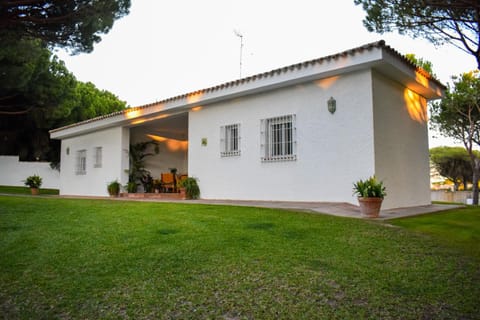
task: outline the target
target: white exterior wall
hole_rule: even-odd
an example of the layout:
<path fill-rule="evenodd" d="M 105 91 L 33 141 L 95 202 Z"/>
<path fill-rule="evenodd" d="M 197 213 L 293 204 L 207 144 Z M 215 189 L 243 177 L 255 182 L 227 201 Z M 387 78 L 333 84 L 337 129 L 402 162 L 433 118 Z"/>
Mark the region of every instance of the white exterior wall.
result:
<path fill-rule="evenodd" d="M 25 186 L 24 181 L 28 176 L 35 175 L 39 175 L 42 179 L 42 184 L 41 188 L 46 188 L 59 189 L 60 181 L 60 171 L 50 168 L 50 163 L 44 162 L 29 162 L 19 161 L 19 156 L 0 156 L 0 185 L 11 186 Z"/>
<path fill-rule="evenodd" d="M 375 73 L 373 79 L 374 88 L 375 148 L 375 170 L 377 177 L 384 181 L 387 191 L 387 195 L 381 209 L 426 205 L 431 203 L 429 168 L 429 157 L 427 123 L 426 100 L 402 85 Z"/>
<path fill-rule="evenodd" d="M 209 199 L 280 200 L 287 201 L 328 201 L 357 203 L 352 194 L 352 184 L 357 178 L 374 174 L 374 155 L 371 75 L 370 71 L 366 70 L 306 83 L 255 95 L 248 96 L 206 107 L 189 113 L 189 176 L 198 177 L 202 198 Z M 260 136 L 260 123 L 262 119 L 285 115 L 296 114 L 297 152 L 297 161 L 273 162 L 265 163 L 261 161 Z M 232 157 L 220 157 L 220 126 L 241 123 L 241 155 Z M 332 116 L 327 109 L 327 100 L 332 96 L 337 100 L 337 110 Z M 202 137 L 207 139 L 207 146 L 201 146 Z"/>
<path fill-rule="evenodd" d="M 62 140 L 61 155 L 60 194 L 65 195 L 98 196 L 108 196 L 107 184 L 112 181 L 117 180 L 124 185 L 128 180 L 128 173 L 124 172 L 126 160 L 126 169 L 128 169 L 128 153 L 129 137 L 128 128 L 115 127 L 108 129 L 94 132 L 80 136 Z M 79 150 L 87 150 L 86 174 L 76 174 L 76 157 Z M 94 167 L 94 151 L 95 147 L 102 147 L 102 165 L 99 169 Z"/>

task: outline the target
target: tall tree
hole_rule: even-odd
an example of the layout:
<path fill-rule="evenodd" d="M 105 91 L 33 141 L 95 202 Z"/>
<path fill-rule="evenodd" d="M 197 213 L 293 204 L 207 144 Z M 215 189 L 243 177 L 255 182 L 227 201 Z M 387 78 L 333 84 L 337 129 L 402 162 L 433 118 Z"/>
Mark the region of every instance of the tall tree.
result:
<path fill-rule="evenodd" d="M 459 147 L 454 147 L 443 146 L 430 149 L 430 159 L 440 175 L 449 179 L 454 183 L 454 190 L 458 190 L 461 182 L 464 186 L 464 190 L 467 190 L 467 184 L 472 181 L 473 173 L 470 158 L 465 148 Z"/>
<path fill-rule="evenodd" d="M 475 146 L 480 147 L 480 83 L 479 70 L 461 74 L 459 77 L 453 77 L 453 88 L 448 88 L 444 99 L 431 105 L 431 122 L 433 127 L 437 129 L 442 135 L 453 138 L 458 141 L 463 143 L 468 153 L 473 171 L 472 184 L 473 182 L 473 203 L 478 205 L 479 195 L 478 184 L 480 173 L 480 159 L 474 149 Z"/>
<path fill-rule="evenodd" d="M 480 30 L 479 26 L 480 16 L 480 1 L 476 0 L 407 0 L 403 1 L 393 0 L 354 0 L 355 5 L 361 5 L 367 14 L 363 22 L 367 29 L 371 32 L 385 33 L 395 31 L 415 37 L 422 37 L 437 45 L 448 43 L 453 45 L 475 57 L 478 66 L 480 69 Z"/>
<path fill-rule="evenodd" d="M 72 73 L 68 71 L 63 62 L 55 56 L 37 40 L 19 40 L 0 47 L 0 138 L 2 142 L 0 146 L 0 154 L 8 154 L 19 155 L 22 160 L 46 160 L 53 161 L 59 157 L 55 155 L 58 146 L 49 139 L 48 130 L 65 125 L 101 115 L 124 109 L 126 104 L 111 93 L 97 89 L 93 84 L 78 82 Z"/>
<path fill-rule="evenodd" d="M 34 112 L 36 108 L 50 107 L 57 106 L 59 101 L 71 92 L 75 84 L 75 78 L 66 68 L 63 63 L 50 53 L 48 49 L 44 48 L 39 40 L 19 40 L 17 41 L 5 41 L 0 48 L 0 115 L 14 115 L 25 114 L 29 112 Z"/>
<path fill-rule="evenodd" d="M 38 39 L 51 47 L 61 47 L 69 49 L 72 53 L 85 52 L 91 52 L 95 43 L 101 40 L 100 34 L 107 34 L 112 27 L 115 20 L 129 13 L 130 0 L 1 0 L 0 5 L 0 39 L 2 43 L 8 39 Z"/>

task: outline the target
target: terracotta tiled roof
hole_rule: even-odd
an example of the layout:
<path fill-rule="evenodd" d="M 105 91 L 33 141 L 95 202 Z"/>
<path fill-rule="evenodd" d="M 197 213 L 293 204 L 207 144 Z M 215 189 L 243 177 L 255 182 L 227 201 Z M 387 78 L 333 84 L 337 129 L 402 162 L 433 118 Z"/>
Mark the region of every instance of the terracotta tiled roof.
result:
<path fill-rule="evenodd" d="M 423 69 L 415 65 L 403 55 L 391 47 L 386 44 L 384 40 L 378 41 L 364 45 L 338 53 L 320 58 L 307 61 L 276 69 L 240 79 L 228 82 L 215 86 L 195 91 L 147 104 L 139 106 L 128 108 L 124 110 L 101 116 L 52 130 L 49 132 L 57 132 L 69 128 L 89 123 L 116 116 L 133 111 L 148 108 L 155 105 L 181 100 L 193 95 L 210 93 L 252 82 L 262 79 L 269 78 L 295 70 L 299 70 L 311 66 L 338 59 L 346 56 L 353 55 L 377 48 L 384 48 L 410 67 L 414 69 L 421 74 L 441 87 L 445 89 L 445 86 Z"/>

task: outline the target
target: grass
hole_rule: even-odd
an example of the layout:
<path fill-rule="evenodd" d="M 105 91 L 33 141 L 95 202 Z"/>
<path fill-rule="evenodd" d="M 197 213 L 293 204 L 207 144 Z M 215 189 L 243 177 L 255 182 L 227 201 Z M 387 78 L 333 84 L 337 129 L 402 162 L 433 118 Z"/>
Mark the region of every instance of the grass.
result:
<path fill-rule="evenodd" d="M 400 226 L 419 233 L 428 235 L 435 238 L 439 242 L 445 245 L 453 247 L 464 251 L 469 255 L 476 256 L 480 261 L 480 207 L 468 206 L 467 208 L 442 212 L 429 215 L 423 215 L 405 219 L 398 219 L 391 221 L 395 225 Z"/>
<path fill-rule="evenodd" d="M 0 184 L 0 194 L 31 194 L 30 188 L 28 187 L 14 186 L 1 186 Z M 40 188 L 39 190 L 39 194 L 42 195 L 58 195 L 60 190 L 56 189 Z"/>
<path fill-rule="evenodd" d="M 367 221 L 261 208 L 115 201 L 107 200 L 85 200 L 0 196 L 0 312 L 5 319 L 55 318 L 108 319 L 130 318 L 139 319 L 435 319 L 476 319 L 479 313 L 480 279 L 478 256 L 470 254 L 459 246 L 447 245 L 435 238 L 404 229 Z"/>

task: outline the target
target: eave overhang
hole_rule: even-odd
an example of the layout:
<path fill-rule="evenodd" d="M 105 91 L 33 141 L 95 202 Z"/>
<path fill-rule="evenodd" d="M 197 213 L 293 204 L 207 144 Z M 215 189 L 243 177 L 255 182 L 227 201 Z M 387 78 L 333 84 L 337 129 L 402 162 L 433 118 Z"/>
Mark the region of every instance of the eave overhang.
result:
<path fill-rule="evenodd" d="M 63 139 L 116 126 L 129 127 L 140 125 L 146 122 L 171 116 L 176 114 L 194 111 L 199 107 L 204 108 L 211 104 L 281 88 L 361 70 L 366 70 L 370 69 L 383 74 L 416 92 L 428 100 L 442 97 L 446 87 L 422 69 L 414 65 L 398 52 L 386 45 L 383 41 L 379 41 L 333 55 L 304 62 L 215 86 L 142 106 L 130 108 L 125 110 L 49 131 L 52 139 Z"/>

